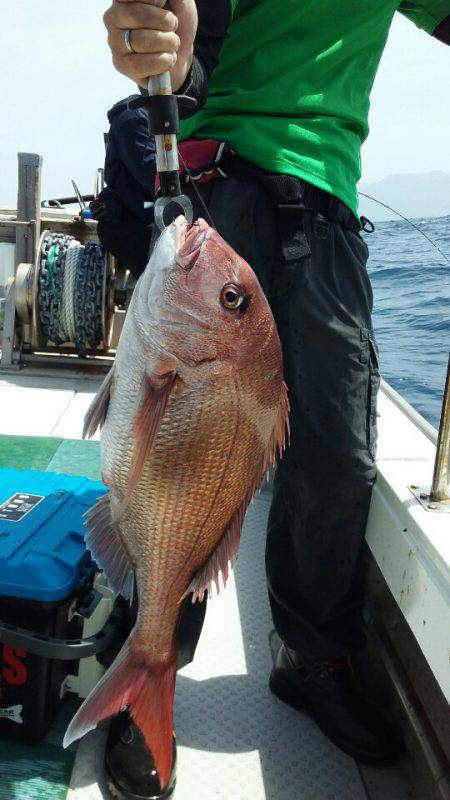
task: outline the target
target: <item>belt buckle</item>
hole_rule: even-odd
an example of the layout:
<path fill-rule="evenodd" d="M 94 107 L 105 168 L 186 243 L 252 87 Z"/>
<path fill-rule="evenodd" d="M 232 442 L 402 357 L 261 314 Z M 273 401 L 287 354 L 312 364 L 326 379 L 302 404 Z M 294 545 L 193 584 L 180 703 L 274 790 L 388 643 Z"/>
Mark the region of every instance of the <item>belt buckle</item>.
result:
<path fill-rule="evenodd" d="M 324 214 L 319 211 L 315 211 L 314 216 L 314 220 L 313 227 L 315 235 L 318 240 L 322 240 L 327 238 L 329 231 L 330 224 L 329 221 Z"/>

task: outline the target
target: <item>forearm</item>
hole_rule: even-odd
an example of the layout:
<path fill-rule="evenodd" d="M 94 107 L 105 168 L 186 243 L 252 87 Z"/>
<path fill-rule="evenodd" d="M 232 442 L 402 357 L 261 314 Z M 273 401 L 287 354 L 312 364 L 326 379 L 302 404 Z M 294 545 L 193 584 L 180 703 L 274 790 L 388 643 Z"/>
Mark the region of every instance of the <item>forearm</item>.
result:
<path fill-rule="evenodd" d="M 221 48 L 226 37 L 231 20 L 231 11 L 230 0 L 196 0 L 199 21 L 194 46 L 194 52 L 192 64 L 184 82 L 177 90 L 177 94 L 185 94 L 195 99 L 197 103 L 197 109 L 205 103 L 207 97 L 211 76 L 218 63 Z M 190 116 L 195 110 L 181 113 L 182 117 Z"/>

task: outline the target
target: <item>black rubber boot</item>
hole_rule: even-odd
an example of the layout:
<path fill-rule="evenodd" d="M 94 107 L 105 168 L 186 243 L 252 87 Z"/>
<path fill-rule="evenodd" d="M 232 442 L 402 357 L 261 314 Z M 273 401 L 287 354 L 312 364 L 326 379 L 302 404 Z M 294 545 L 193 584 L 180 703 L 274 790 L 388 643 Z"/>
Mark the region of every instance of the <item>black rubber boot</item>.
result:
<path fill-rule="evenodd" d="M 295 709 L 307 712 L 316 722 L 325 735 L 344 752 L 362 762 L 373 764 L 391 764 L 400 756 L 403 750 L 402 739 L 395 723 L 374 703 L 368 699 L 358 684 L 352 668 L 350 656 L 334 661 L 322 661 L 309 664 L 294 651 L 282 646 L 278 653 L 275 665 L 271 673 L 269 685 L 272 692 Z"/>
<path fill-rule="evenodd" d="M 173 752 L 172 769 L 168 785 L 163 792 L 152 756 L 145 743 L 143 735 L 139 729 L 132 721 L 129 715 L 126 711 L 112 719 L 105 751 L 105 767 L 108 786 L 113 796 L 121 800 L 164 800 L 173 796 L 176 782 L 176 745 L 174 736 L 173 743 Z"/>

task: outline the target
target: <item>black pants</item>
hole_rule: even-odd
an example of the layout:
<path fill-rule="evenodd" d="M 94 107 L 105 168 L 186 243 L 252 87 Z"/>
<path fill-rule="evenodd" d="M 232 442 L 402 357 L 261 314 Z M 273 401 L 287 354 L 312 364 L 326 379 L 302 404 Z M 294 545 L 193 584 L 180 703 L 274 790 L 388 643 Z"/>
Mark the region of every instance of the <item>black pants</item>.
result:
<path fill-rule="evenodd" d="M 268 589 L 275 628 L 283 641 L 310 659 L 331 658 L 364 645 L 361 618 L 363 587 L 360 557 L 373 485 L 375 477 L 376 399 L 379 383 L 377 352 L 371 323 L 372 291 L 366 268 L 368 250 L 359 234 L 330 221 L 317 220 L 311 212 L 299 211 L 299 228 L 304 227 L 311 254 L 286 262 L 278 214 L 271 198 L 257 180 L 217 179 L 201 187 L 202 198 L 221 236 L 252 266 L 270 303 L 282 343 L 285 373 L 291 404 L 291 445 L 277 468 L 267 534 L 266 561 Z M 192 188 L 189 192 L 197 217 L 207 215 Z"/>

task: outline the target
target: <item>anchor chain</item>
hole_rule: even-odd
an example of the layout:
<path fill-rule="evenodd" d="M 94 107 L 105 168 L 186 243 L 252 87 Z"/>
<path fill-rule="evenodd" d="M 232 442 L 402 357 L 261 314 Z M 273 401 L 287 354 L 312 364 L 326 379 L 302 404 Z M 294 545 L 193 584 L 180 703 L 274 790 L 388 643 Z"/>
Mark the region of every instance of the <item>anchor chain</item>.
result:
<path fill-rule="evenodd" d="M 102 290 L 106 262 L 104 252 L 101 246 L 92 242 L 87 242 L 83 245 L 72 236 L 51 232 L 43 238 L 40 257 L 38 288 L 38 314 L 41 330 L 45 337 L 58 346 L 72 341 L 79 355 L 84 357 L 88 348 L 95 349 L 102 342 L 103 328 Z"/>
<path fill-rule="evenodd" d="M 39 277 L 39 295 L 38 299 L 39 319 L 42 329 L 50 340 L 59 345 L 63 343 L 58 333 L 59 321 L 59 310 L 61 304 L 65 257 L 69 243 L 75 238 L 69 235 L 53 233 L 46 236 L 42 244 Z"/>
<path fill-rule="evenodd" d="M 76 345 L 78 352 L 84 355 L 86 351 L 86 343 L 90 344 L 91 348 L 97 347 L 102 338 L 102 292 L 103 274 L 105 267 L 105 261 L 102 247 L 91 242 L 86 242 L 82 256 L 78 261 L 75 281 L 74 304 L 75 311 Z"/>

